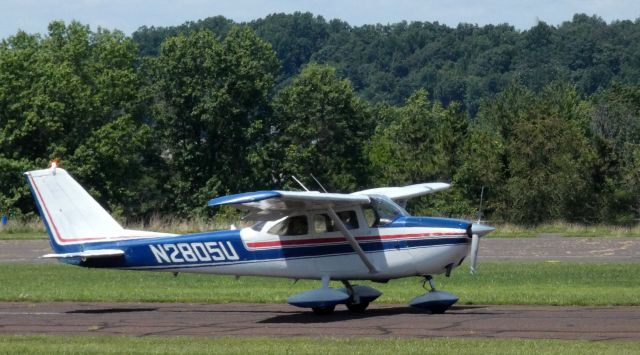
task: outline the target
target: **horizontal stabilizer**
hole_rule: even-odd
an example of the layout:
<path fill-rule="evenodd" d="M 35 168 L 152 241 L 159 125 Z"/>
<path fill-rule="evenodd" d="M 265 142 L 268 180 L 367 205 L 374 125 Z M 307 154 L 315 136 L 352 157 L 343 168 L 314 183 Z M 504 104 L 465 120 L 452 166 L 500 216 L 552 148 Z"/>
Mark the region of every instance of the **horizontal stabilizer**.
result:
<path fill-rule="evenodd" d="M 122 256 L 126 253 L 122 250 L 116 249 L 100 249 L 96 250 L 90 250 L 79 252 L 68 253 L 56 254 L 47 254 L 42 256 L 41 258 L 74 258 L 78 257 L 90 259 L 116 257 Z"/>

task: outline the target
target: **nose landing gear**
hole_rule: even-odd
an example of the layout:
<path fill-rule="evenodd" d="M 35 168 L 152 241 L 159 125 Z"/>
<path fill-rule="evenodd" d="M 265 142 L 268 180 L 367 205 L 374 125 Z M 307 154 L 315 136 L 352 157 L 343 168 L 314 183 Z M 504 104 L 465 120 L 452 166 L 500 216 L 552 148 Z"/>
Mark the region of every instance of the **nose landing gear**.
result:
<path fill-rule="evenodd" d="M 429 290 L 426 294 L 416 297 L 409 302 L 410 306 L 428 310 L 429 311 L 434 314 L 442 314 L 460 299 L 458 297 L 448 292 L 436 290 L 432 275 L 424 275 L 425 281 L 424 279 L 423 287 L 427 290 L 426 284 L 429 283 Z"/>

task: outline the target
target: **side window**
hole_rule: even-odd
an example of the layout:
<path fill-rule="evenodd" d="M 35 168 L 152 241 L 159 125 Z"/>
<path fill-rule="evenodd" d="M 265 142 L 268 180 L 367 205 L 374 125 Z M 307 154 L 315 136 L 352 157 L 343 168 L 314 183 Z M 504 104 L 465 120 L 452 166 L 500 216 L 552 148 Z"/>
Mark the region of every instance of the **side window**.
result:
<path fill-rule="evenodd" d="M 251 230 L 252 229 L 255 231 L 260 232 L 266 223 L 266 221 L 260 221 L 251 226 Z"/>
<path fill-rule="evenodd" d="M 321 233 L 332 232 L 336 230 L 333 221 L 328 215 L 324 214 L 316 214 L 313 218 L 314 225 L 314 229 L 316 233 Z"/>
<path fill-rule="evenodd" d="M 357 229 L 359 226 L 357 216 L 355 212 L 356 211 L 351 210 L 347 211 L 337 212 L 337 214 L 340 219 L 348 229 Z"/>
<path fill-rule="evenodd" d="M 297 216 L 290 217 L 278 224 L 274 226 L 270 229 L 268 233 L 273 234 L 284 236 L 303 235 L 308 233 L 308 226 L 307 217 L 303 215 Z"/>
<path fill-rule="evenodd" d="M 379 218 L 377 213 L 370 204 L 369 206 L 365 206 L 363 210 L 364 216 L 368 226 L 372 228 L 378 226 L 379 224 Z"/>

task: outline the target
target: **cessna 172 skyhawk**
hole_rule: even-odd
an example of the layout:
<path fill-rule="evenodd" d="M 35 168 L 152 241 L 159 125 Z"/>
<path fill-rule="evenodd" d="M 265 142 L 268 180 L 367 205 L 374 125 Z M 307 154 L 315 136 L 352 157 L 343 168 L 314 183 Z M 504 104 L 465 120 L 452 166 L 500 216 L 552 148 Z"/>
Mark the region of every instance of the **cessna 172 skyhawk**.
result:
<path fill-rule="evenodd" d="M 210 206 L 229 205 L 249 212 L 247 217 L 258 222 L 247 228 L 181 235 L 123 229 L 66 171 L 53 164 L 51 168 L 27 172 L 26 176 L 55 253 L 42 256 L 85 267 L 263 276 L 322 280 L 320 288 L 291 296 L 287 302 L 295 306 L 310 308 L 317 314 L 331 313 L 337 304 L 345 304 L 350 311 L 362 311 L 382 293 L 369 286 L 350 284 L 351 280 L 368 280 L 386 282 L 391 279 L 420 275 L 431 285 L 430 291 L 413 299 L 410 305 L 427 309 L 434 313 L 442 313 L 459 299 L 445 291 L 436 291 L 431 275 L 450 273 L 469 253 L 473 272 L 477 254 L 479 237 L 493 231 L 491 227 L 462 220 L 411 216 L 401 207 L 408 199 L 448 188 L 446 183 L 429 183 L 398 187 L 379 188 L 347 194 L 306 191 L 258 191 L 215 198 L 209 201 Z M 341 281 L 345 287 L 341 289 L 329 288 L 330 280 Z"/>

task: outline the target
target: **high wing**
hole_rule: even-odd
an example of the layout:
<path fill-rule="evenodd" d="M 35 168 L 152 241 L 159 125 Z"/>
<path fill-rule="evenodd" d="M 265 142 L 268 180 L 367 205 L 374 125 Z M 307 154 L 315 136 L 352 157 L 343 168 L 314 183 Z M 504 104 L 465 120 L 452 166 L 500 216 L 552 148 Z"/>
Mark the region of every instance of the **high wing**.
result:
<path fill-rule="evenodd" d="M 350 206 L 366 204 L 370 203 L 370 198 L 365 195 L 360 195 L 333 193 L 322 193 L 315 191 L 284 191 L 270 190 L 268 191 L 261 191 L 244 193 L 220 197 L 212 199 L 208 202 L 209 206 L 229 205 L 242 210 L 250 212 L 248 219 L 269 219 L 278 218 L 288 214 L 292 211 L 311 210 L 318 210 L 330 208 L 338 208 Z"/>
<path fill-rule="evenodd" d="M 397 203 L 404 207 L 408 199 L 419 196 L 435 192 L 444 190 L 450 187 L 450 184 L 439 182 L 435 182 L 433 183 L 425 183 L 410 185 L 402 187 L 384 187 L 365 190 L 355 192 L 351 195 L 383 195 L 393 200 Z"/>
<path fill-rule="evenodd" d="M 207 202 L 209 206 L 229 205 L 244 210 L 250 211 L 250 219 L 259 219 L 260 216 L 270 218 L 289 214 L 293 211 L 316 210 L 322 210 L 326 211 L 337 227 L 371 273 L 376 273 L 378 271 L 351 233 L 334 211 L 335 208 L 366 204 L 370 203 L 370 198 L 365 195 L 342 194 L 336 193 L 322 193 L 315 191 L 298 192 L 294 191 L 258 191 L 215 198 Z"/>

